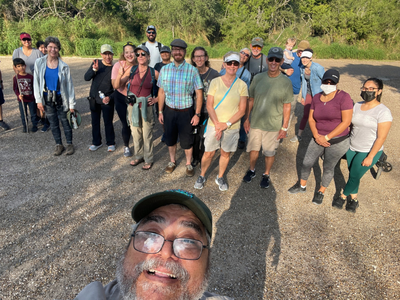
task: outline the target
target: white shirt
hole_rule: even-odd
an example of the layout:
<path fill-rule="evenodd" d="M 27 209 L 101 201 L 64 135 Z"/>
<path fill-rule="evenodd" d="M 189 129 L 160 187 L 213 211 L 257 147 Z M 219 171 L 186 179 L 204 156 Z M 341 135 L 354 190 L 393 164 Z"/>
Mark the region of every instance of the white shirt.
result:
<path fill-rule="evenodd" d="M 145 46 L 149 49 L 150 53 L 150 61 L 149 66 L 154 68 L 155 64 L 162 61 L 158 47 L 158 42 L 156 41 L 153 43 L 152 43 L 148 41 L 145 44 Z M 161 47 L 163 46 L 161 43 Z"/>

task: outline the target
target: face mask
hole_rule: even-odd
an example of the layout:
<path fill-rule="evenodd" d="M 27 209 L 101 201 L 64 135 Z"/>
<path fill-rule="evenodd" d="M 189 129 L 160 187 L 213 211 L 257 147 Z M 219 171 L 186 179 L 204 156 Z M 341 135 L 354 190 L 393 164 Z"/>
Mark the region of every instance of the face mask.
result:
<path fill-rule="evenodd" d="M 374 91 L 362 91 L 360 97 L 361 95 L 362 99 L 366 102 L 369 102 L 375 99 L 376 97 L 376 92 Z"/>
<path fill-rule="evenodd" d="M 336 85 L 334 85 L 322 84 L 321 87 L 322 90 L 326 95 L 331 93 L 335 91 L 336 91 Z"/>

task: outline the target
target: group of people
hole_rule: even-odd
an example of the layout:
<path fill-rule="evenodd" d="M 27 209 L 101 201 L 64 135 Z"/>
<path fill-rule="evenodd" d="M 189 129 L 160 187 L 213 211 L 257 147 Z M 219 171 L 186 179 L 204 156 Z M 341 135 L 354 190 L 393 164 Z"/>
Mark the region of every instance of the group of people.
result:
<path fill-rule="evenodd" d="M 305 108 L 299 130 L 290 141 L 299 143 L 308 120 L 313 137 L 309 144 L 302 164 L 299 182 L 289 189 L 290 193 L 306 192 L 306 183 L 312 167 L 319 157 L 323 157 L 323 173 L 321 185 L 311 201 L 316 204 L 322 204 L 325 191 L 332 179 L 334 167 L 345 154 L 350 172 L 349 180 L 342 195 L 334 199 L 332 206 L 342 208 L 348 196 L 346 209 L 354 212 L 358 206 L 357 195 L 360 177 L 379 160 L 392 120 L 390 110 L 380 102 L 383 86 L 381 79 L 372 78 L 365 81 L 360 94 L 364 102 L 354 104 L 349 94 L 338 88 L 340 73 L 333 69 L 327 70 L 313 61 L 313 51 L 307 41 L 301 41 L 293 53 L 297 41 L 293 38 L 287 40 L 285 49 L 278 47 L 270 48 L 267 55 L 263 54 L 264 41 L 259 36 L 251 40 L 250 48 L 243 48 L 239 52 L 229 51 L 223 58 L 223 64 L 220 72 L 211 68 L 207 51 L 202 47 L 195 47 L 190 56 L 191 64 L 185 61 L 187 45 L 182 39 L 172 40 L 170 48 L 156 41 L 157 32 L 155 26 L 151 25 L 146 28 L 147 41 L 137 46 L 127 42 L 117 63 L 113 64 L 114 49 L 108 44 L 102 45 L 100 51 L 102 59 L 93 61 L 84 76 L 85 81 L 92 81 L 88 100 L 91 112 L 92 132 L 92 144 L 88 150 L 95 151 L 103 146 L 100 125 L 102 113 L 104 122 L 107 151 L 112 152 L 116 150 L 113 120 L 115 108 L 121 122 L 125 157 L 134 156 L 129 165 L 134 166 L 142 165 L 142 170 L 150 170 L 154 164 L 153 149 L 153 130 L 157 119 L 163 127 L 162 141 L 168 146 L 169 160 L 164 172 L 171 173 L 176 169 L 177 141 L 185 153 L 186 176 L 194 176 L 196 165 L 201 164 L 200 173 L 194 185 L 195 189 L 202 189 L 206 185 L 207 172 L 218 149 L 220 150 L 219 169 L 215 181 L 221 191 L 226 191 L 229 187 L 224 177 L 231 156 L 236 150 L 245 148 L 249 154 L 249 168 L 242 180 L 249 184 L 256 175 L 255 167 L 261 149 L 266 164 L 260 180 L 260 188 L 268 188 L 270 184 L 270 174 L 280 140 L 286 137 L 298 98 Z M 60 59 L 61 43 L 56 37 L 48 37 L 43 44 L 47 55 L 33 48 L 30 34 L 22 33 L 20 37 L 23 46 L 14 51 L 13 60 L 16 73 L 14 80 L 14 90 L 20 102 L 21 119 L 26 132 L 26 110 L 30 110 L 33 131 L 37 131 L 36 107 L 48 121 L 56 143 L 54 155 L 73 154 L 72 131 L 68 116 L 74 114 L 76 102 L 69 67 Z M 61 137 L 60 120 L 63 127 L 67 145 L 64 149 Z M 133 154 L 129 144 L 133 136 Z"/>

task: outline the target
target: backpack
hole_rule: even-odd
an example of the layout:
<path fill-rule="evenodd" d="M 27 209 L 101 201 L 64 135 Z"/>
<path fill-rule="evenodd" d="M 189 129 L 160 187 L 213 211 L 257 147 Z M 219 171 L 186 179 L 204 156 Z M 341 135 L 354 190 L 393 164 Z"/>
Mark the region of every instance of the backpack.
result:
<path fill-rule="evenodd" d="M 151 79 L 152 89 L 151 95 L 153 98 L 155 94 L 156 95 L 155 91 L 156 87 L 155 71 L 154 68 L 153 68 L 149 66 L 150 71 L 151 75 Z M 129 91 L 130 89 L 130 82 L 133 78 L 135 73 L 138 68 L 138 65 L 136 65 L 132 67 L 131 70 L 129 77 L 127 90 Z"/>
<path fill-rule="evenodd" d="M 157 42 L 158 46 L 157 44 L 157 47 L 160 53 L 161 49 L 162 46 L 160 42 Z M 146 46 L 146 42 L 145 42 L 141 44 L 144 46 Z"/>

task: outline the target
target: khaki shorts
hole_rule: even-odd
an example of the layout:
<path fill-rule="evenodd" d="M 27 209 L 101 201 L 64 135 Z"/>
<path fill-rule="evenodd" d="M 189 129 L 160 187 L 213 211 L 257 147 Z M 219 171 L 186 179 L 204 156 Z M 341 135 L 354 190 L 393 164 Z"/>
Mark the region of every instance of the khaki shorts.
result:
<path fill-rule="evenodd" d="M 211 152 L 216 150 L 220 148 L 226 152 L 235 152 L 237 149 L 239 137 L 239 129 L 227 129 L 223 131 L 221 139 L 218 141 L 215 136 L 216 131 L 214 126 L 208 126 L 205 135 L 205 139 L 204 144 L 206 152 Z"/>
<path fill-rule="evenodd" d="M 256 151 L 260 151 L 262 146 L 262 152 L 264 156 L 269 157 L 275 156 L 277 147 L 279 146 L 279 141 L 277 138 L 280 131 L 276 132 L 262 131 L 264 130 L 250 128 L 250 131 L 248 137 L 248 142 L 246 152 Z"/>

